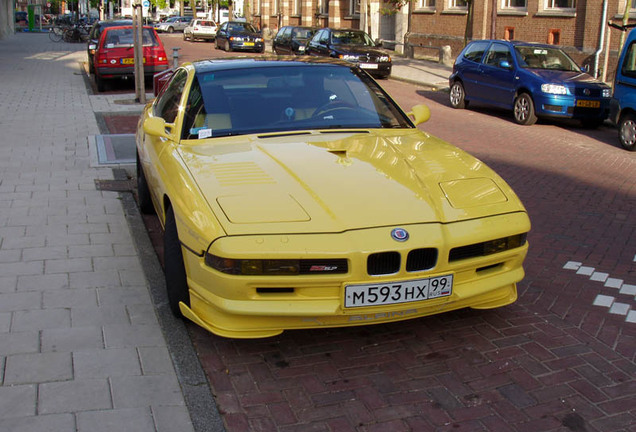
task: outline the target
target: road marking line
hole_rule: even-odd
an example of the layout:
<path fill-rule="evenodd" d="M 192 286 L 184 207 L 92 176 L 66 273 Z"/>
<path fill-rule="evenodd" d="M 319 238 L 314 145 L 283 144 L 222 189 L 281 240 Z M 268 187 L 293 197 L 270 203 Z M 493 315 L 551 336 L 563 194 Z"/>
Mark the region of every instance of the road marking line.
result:
<path fill-rule="evenodd" d="M 624 280 L 610 277 L 609 273 L 599 272 L 594 267 L 584 266 L 582 262 L 568 261 L 563 267 L 563 269 L 575 271 L 579 275 L 588 276 L 590 280 L 603 283 L 605 287 L 619 290 L 618 293 L 624 295 L 631 296 L 634 301 L 636 301 L 636 285 L 625 284 Z M 636 306 L 629 303 L 617 302 L 614 296 L 598 294 L 593 302 L 593 306 L 599 306 L 608 308 L 608 313 L 616 315 L 622 315 L 626 317 L 625 321 L 631 323 L 636 323 Z M 633 260 L 636 262 L 636 255 Z"/>

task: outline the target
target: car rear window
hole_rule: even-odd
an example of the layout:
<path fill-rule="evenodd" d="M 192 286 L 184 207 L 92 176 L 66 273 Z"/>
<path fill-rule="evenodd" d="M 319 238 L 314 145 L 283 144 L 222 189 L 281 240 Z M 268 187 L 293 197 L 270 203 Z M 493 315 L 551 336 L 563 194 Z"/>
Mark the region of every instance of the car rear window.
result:
<path fill-rule="evenodd" d="M 214 22 L 210 21 L 201 21 L 200 20 L 199 25 L 204 26 L 211 27 L 215 26 Z"/>
<path fill-rule="evenodd" d="M 130 47 L 134 45 L 134 36 L 132 27 L 128 28 L 108 29 L 106 34 L 104 44 L 106 48 L 111 48 Z M 157 46 L 158 42 L 152 29 L 144 28 L 142 32 L 143 46 Z"/>

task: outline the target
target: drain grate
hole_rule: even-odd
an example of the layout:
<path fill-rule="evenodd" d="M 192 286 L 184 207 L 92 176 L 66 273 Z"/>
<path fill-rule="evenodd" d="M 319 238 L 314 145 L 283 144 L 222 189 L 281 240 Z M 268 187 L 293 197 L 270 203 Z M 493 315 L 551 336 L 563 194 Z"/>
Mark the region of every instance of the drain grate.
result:
<path fill-rule="evenodd" d="M 134 164 L 136 160 L 135 149 L 135 134 L 110 134 L 108 135 L 95 135 L 95 141 L 97 156 L 97 161 L 99 165 L 123 164 Z"/>
<path fill-rule="evenodd" d="M 134 179 L 124 180 L 103 180 L 95 179 L 95 185 L 98 190 L 104 191 L 123 192 L 129 192 L 133 191 L 136 186 Z"/>

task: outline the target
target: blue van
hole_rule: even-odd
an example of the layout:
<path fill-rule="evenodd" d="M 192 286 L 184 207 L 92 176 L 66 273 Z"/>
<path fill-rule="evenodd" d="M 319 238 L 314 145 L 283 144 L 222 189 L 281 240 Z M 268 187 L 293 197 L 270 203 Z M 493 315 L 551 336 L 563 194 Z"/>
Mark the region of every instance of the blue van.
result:
<path fill-rule="evenodd" d="M 636 32 L 631 30 L 627 37 L 618 61 L 615 75 L 613 96 L 610 102 L 610 119 L 618 128 L 618 138 L 623 148 L 629 151 L 636 151 Z M 627 27 L 615 26 L 624 31 Z"/>

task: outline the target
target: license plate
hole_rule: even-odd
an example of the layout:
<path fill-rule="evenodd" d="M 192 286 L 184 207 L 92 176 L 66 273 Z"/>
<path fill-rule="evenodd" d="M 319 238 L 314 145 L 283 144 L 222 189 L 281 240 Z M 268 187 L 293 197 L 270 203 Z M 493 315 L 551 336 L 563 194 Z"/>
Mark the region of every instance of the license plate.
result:
<path fill-rule="evenodd" d="M 378 69 L 378 65 L 377 64 L 369 63 L 360 63 L 360 68 L 367 69 Z"/>
<path fill-rule="evenodd" d="M 577 100 L 576 105 L 578 106 L 576 107 L 595 108 L 599 108 L 600 106 L 600 101 L 586 100 Z"/>
<path fill-rule="evenodd" d="M 127 65 L 134 64 L 134 58 L 122 58 L 121 60 L 121 64 Z M 143 63 L 145 63 L 146 59 L 144 57 L 143 59 Z"/>
<path fill-rule="evenodd" d="M 254 46 L 254 42 L 244 42 L 243 45 L 246 46 Z"/>
<path fill-rule="evenodd" d="M 354 285 L 349 285 L 345 287 L 345 307 L 349 308 L 406 303 L 450 296 L 452 293 L 453 275 L 440 276 L 400 282 L 391 282 L 374 284 Z"/>

